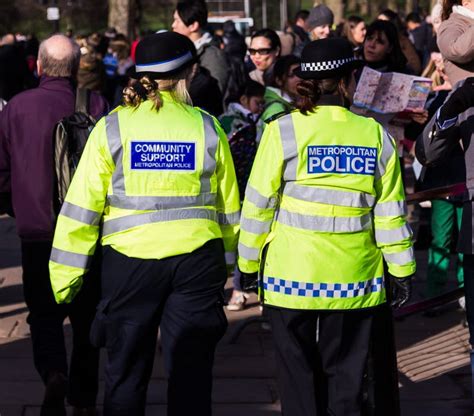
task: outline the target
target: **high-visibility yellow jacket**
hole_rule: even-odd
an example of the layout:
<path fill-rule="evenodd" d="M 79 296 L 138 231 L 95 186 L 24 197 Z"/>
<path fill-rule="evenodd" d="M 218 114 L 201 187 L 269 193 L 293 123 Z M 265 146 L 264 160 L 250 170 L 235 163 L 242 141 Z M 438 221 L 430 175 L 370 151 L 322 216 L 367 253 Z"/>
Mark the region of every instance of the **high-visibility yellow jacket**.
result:
<path fill-rule="evenodd" d="M 377 305 L 385 302 L 383 259 L 387 262 L 390 274 L 400 278 L 414 274 L 416 267 L 412 244 L 412 232 L 406 221 L 406 205 L 398 157 L 393 140 L 375 120 L 358 116 L 343 107 L 335 105 L 321 105 L 307 115 L 295 111 L 269 123 L 262 138 L 249 180 L 243 205 L 238 249 L 240 271 L 251 273 L 259 270 L 262 250 L 267 245 L 264 267 L 262 287 L 265 303 L 291 309 L 358 309 Z"/>
<path fill-rule="evenodd" d="M 121 107 L 99 121 L 90 136 L 59 216 L 54 238 L 50 264 L 51 281 L 57 302 L 70 302 L 82 285 L 82 277 L 89 267 L 100 232 L 102 245 L 109 245 L 126 256 L 145 259 L 160 259 L 193 251 L 212 239 L 223 238 L 228 264 L 234 263 L 240 216 L 239 194 L 231 155 L 225 134 L 217 121 L 201 110 L 176 102 L 170 93 L 162 92 L 164 106 L 157 112 L 149 101 L 145 101 L 137 108 Z"/>

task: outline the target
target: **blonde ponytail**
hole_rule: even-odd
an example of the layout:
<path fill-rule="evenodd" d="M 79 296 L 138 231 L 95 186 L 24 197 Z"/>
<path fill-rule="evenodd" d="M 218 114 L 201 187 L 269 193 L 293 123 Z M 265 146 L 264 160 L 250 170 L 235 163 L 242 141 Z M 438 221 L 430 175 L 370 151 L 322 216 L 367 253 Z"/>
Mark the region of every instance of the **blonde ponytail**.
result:
<path fill-rule="evenodd" d="M 184 104 L 192 105 L 192 101 L 187 88 L 186 82 L 191 73 L 191 69 L 186 69 L 170 79 L 156 80 L 153 79 L 148 76 L 144 76 L 127 87 L 123 91 L 123 100 L 126 106 L 133 107 L 138 107 L 143 101 L 148 100 L 152 102 L 154 107 L 158 112 L 163 105 L 163 103 L 160 91 L 169 91 L 175 100 Z"/>

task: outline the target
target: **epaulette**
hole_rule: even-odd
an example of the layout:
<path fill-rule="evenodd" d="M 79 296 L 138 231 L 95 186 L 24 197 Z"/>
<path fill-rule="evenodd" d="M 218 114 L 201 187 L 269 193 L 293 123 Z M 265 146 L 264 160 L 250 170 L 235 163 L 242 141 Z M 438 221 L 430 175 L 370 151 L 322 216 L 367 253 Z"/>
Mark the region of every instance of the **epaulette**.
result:
<path fill-rule="evenodd" d="M 264 120 L 264 123 L 267 124 L 284 116 L 291 113 L 291 110 L 287 110 L 280 112 Z"/>

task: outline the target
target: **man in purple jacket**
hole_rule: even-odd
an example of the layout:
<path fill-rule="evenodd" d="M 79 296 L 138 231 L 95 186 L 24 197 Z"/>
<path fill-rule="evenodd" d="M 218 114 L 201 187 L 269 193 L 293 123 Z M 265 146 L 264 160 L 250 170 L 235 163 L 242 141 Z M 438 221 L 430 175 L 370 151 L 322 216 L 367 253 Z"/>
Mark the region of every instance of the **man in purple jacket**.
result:
<path fill-rule="evenodd" d="M 75 102 L 75 89 L 73 81 L 79 65 L 80 53 L 79 47 L 65 36 L 55 35 L 40 44 L 38 61 L 39 87 L 19 94 L 11 99 L 0 115 L 0 213 L 7 213 L 16 217 L 17 230 L 21 240 L 24 296 L 29 310 L 28 320 L 32 337 L 34 364 L 46 386 L 41 416 L 66 416 L 64 401 L 66 394 L 69 402 L 74 408 L 74 415 L 94 415 L 97 391 L 98 351 L 89 344 L 89 331 L 99 297 L 99 278 L 90 274 L 80 294 L 71 305 L 57 305 L 54 299 L 49 277 L 48 266 L 55 225 L 55 214 L 53 210 L 53 129 L 58 121 L 74 112 Z M 67 316 L 70 320 L 74 336 L 69 375 L 62 323 Z M 107 104 L 100 95 L 91 94 L 90 109 L 91 116 L 97 119 L 107 112 Z"/>

